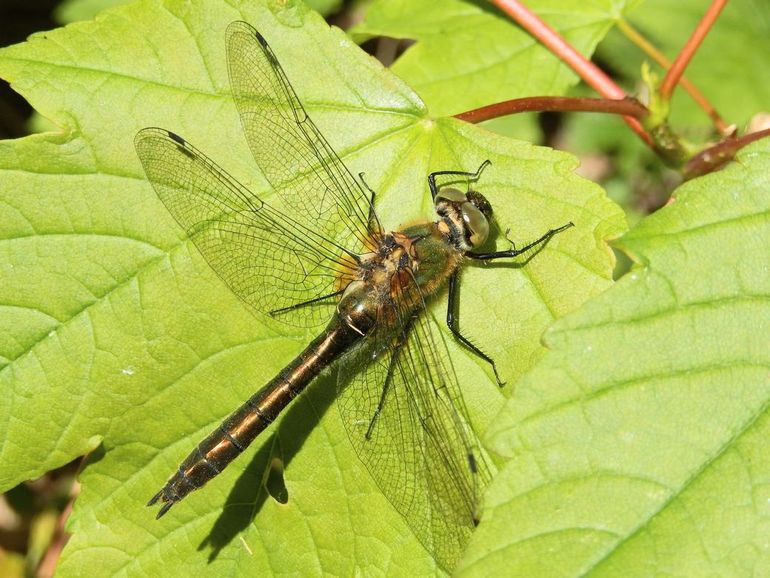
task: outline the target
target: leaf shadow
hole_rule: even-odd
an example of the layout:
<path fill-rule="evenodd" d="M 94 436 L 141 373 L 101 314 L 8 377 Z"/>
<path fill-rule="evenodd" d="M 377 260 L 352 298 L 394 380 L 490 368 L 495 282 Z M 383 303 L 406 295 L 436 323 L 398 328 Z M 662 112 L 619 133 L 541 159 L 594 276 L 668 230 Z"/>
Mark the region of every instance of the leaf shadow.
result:
<path fill-rule="evenodd" d="M 214 562 L 222 550 L 252 523 L 269 497 L 284 505 L 289 502 L 289 494 L 283 482 L 283 472 L 303 445 L 309 435 L 332 404 L 336 393 L 336 371 L 319 376 L 309 387 L 314 391 L 308 391 L 297 399 L 284 411 L 276 431 L 266 439 L 261 440 L 261 447 L 235 482 L 226 500 L 221 513 L 212 526 L 210 531 L 196 549 L 200 552 L 210 547 L 209 563 Z"/>

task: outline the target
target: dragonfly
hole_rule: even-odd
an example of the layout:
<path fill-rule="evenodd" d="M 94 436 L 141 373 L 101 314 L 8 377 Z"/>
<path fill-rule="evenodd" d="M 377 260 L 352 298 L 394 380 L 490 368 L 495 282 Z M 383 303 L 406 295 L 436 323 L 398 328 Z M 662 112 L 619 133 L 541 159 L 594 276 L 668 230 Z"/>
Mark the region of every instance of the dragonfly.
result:
<path fill-rule="evenodd" d="M 302 352 L 220 424 L 194 448 L 147 506 L 159 504 L 158 519 L 192 491 L 202 487 L 236 459 L 323 370 L 336 363 L 338 368 L 337 404 L 351 443 L 378 486 L 440 565 L 451 570 L 479 521 L 482 495 L 491 471 L 470 421 L 446 346 L 425 308 L 427 299 L 448 285 L 447 326 L 463 345 L 490 364 L 500 382 L 494 361 L 460 332 L 455 312 L 460 264 L 467 260 L 509 259 L 540 246 L 573 223 L 550 230 L 527 246 L 496 252 L 477 252 L 489 235 L 493 211 L 483 194 L 470 189 L 490 161 L 486 161 L 475 171 L 440 171 L 427 178 L 438 219 L 387 233 L 375 209 L 375 192 L 368 187 L 361 172 L 356 179 L 309 117 L 266 39 L 246 22 L 232 22 L 225 33 L 231 90 L 251 153 L 274 193 L 267 203 L 179 135 L 161 128 L 145 128 L 136 135 L 135 146 L 143 168 L 157 195 L 217 275 L 252 312 L 267 314 L 297 327 L 324 327 Z M 448 185 L 463 181 L 469 184 L 466 192 Z"/>

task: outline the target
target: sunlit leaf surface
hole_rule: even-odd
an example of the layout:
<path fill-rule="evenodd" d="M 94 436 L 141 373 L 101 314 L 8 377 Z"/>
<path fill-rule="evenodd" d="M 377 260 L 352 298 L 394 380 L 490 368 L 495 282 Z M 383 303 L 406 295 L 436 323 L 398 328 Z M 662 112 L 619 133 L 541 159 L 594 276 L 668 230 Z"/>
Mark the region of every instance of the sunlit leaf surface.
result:
<path fill-rule="evenodd" d="M 479 527 L 466 570 L 472 575 L 488 575 L 504 563 L 513 576 L 745 576 L 770 566 L 770 550 L 766 538 L 770 522 L 770 463 L 768 407 L 770 403 L 770 211 L 770 140 L 766 139 L 741 153 L 737 162 L 721 172 L 687 183 L 676 192 L 674 203 L 646 219 L 616 244 L 641 263 L 607 292 L 587 303 L 580 311 L 557 322 L 545 337 L 551 350 L 523 380 L 488 432 L 491 448 L 511 458 L 489 492 L 486 522 Z"/>
<path fill-rule="evenodd" d="M 45 134 L 0 144 L 2 210 L 0 276 L 0 479 L 4 490 L 94 450 L 80 477 L 83 486 L 68 527 L 73 534 L 58 568 L 60 576 L 82 575 L 85 567 L 104 575 L 221 574 L 422 574 L 436 571 L 436 565 L 372 481 L 354 453 L 333 405 L 334 375 L 325 375 L 243 456 L 203 490 L 193 494 L 159 522 L 144 505 L 198 440 L 300 351 L 310 335 L 265 318 L 254 318 L 217 278 L 170 217 L 145 178 L 132 145 L 137 129 L 160 125 L 183 135 L 247 186 L 270 197 L 246 145 L 228 86 L 223 43 L 226 24 L 243 18 L 267 37 L 313 118 L 355 174 L 365 170 L 367 183 L 379 192 L 378 208 L 388 229 L 432 216 L 425 176 L 433 169 L 476 168 L 485 158 L 493 161 L 479 186 L 494 205 L 500 226 L 519 244 L 533 239 L 550 227 L 573 221 L 577 226 L 551 243 L 526 266 L 474 266 L 465 273 L 460 318 L 469 335 L 496 358 L 509 385 L 543 356 L 540 333 L 550 323 L 609 286 L 613 259 L 603 240 L 623 232 L 624 218 L 598 187 L 573 175 L 575 160 L 568 155 L 495 136 L 459 122 L 432 118 L 411 90 L 302 5 L 197 3 L 147 1 L 120 7 L 92 21 L 35 36 L 28 43 L 0 51 L 0 73 L 44 115 L 63 128 L 61 134 Z M 477 430 L 482 433 L 513 388 L 497 389 L 488 366 L 452 345 L 454 366 Z M 287 503 L 272 498 L 282 493 L 277 463 L 283 464 Z M 443 319 L 444 303 L 439 295 L 433 312 Z"/>

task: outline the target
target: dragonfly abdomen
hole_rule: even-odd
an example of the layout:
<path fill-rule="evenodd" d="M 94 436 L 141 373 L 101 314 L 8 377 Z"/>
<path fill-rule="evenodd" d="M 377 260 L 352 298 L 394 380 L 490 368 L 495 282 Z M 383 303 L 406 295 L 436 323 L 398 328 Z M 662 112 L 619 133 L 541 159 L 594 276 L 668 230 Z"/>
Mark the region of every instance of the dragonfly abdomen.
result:
<path fill-rule="evenodd" d="M 177 502 L 194 490 L 201 487 L 218 474 L 253 442 L 258 435 L 269 426 L 296 396 L 300 394 L 317 375 L 364 336 L 360 329 L 360 324 L 353 326 L 337 313 L 322 333 L 309 344 L 293 361 L 228 417 L 192 451 L 165 485 L 147 504 L 152 505 L 161 500 L 163 504 L 157 515 L 159 519 Z"/>

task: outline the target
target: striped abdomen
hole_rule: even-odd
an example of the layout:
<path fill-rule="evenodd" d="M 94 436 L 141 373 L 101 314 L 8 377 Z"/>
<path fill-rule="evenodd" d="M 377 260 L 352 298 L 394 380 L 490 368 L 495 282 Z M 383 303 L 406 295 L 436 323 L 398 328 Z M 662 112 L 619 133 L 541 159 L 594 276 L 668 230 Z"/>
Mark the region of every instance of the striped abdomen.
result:
<path fill-rule="evenodd" d="M 156 517 L 161 518 L 176 503 L 192 491 L 201 487 L 220 472 L 252 443 L 256 436 L 270 425 L 280 413 L 319 373 L 364 336 L 368 329 L 371 320 L 366 316 L 352 324 L 350 317 L 336 314 L 322 334 L 317 337 L 292 362 L 233 413 L 214 431 L 202 441 L 181 464 L 176 472 L 147 505 L 152 505 L 161 500 L 163 504 Z"/>

